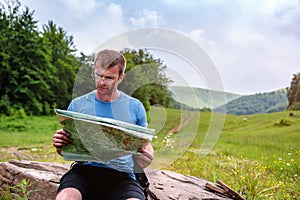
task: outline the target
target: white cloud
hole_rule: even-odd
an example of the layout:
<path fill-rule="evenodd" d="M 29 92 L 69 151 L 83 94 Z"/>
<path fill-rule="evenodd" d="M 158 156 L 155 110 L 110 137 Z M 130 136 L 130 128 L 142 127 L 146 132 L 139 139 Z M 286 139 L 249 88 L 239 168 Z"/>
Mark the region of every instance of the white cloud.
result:
<path fill-rule="evenodd" d="M 198 1 L 200 0 L 188 0 L 190 1 L 182 0 L 160 0 L 169 7 L 175 8 L 178 9 L 186 9 L 195 8 L 199 6 L 199 5 L 208 4 L 214 4 L 216 1 L 220 1 L 218 0 L 215 1 L 211 0 L 201 0 L 201 2 Z"/>
<path fill-rule="evenodd" d="M 290 78 L 291 75 L 299 70 L 300 56 L 300 41 L 293 37 L 283 37 L 281 34 L 259 33 L 254 30 L 248 31 L 235 29 L 235 30 L 230 31 L 229 35 L 221 40 L 216 41 L 215 51 L 216 53 L 211 55 L 216 66 L 224 81 L 225 89 L 242 93 L 249 93 L 269 91 L 289 86 Z"/>
<path fill-rule="evenodd" d="M 92 15 L 96 9 L 100 6 L 100 3 L 95 0 L 64 0 L 62 1 L 67 8 L 70 9 L 70 13 L 71 13 L 73 17 L 80 19 L 81 18 L 85 18 L 88 16 Z"/>
<path fill-rule="evenodd" d="M 245 94 L 258 92 L 269 91 L 289 86 L 290 78 L 293 73 L 299 72 L 300 56 L 300 28 L 296 25 L 300 23 L 300 15 L 299 8 L 300 4 L 295 1 L 277 1 L 267 0 L 259 3 L 255 1 L 251 1 L 235 2 L 230 18 L 213 18 L 214 23 L 207 26 L 200 26 L 192 30 L 188 35 L 202 46 L 207 52 L 215 64 L 223 80 L 224 84 L 225 90 Z M 223 8 L 227 9 L 226 5 L 218 4 L 219 7 L 224 6 Z M 221 25 L 226 23 L 226 27 Z"/>
<path fill-rule="evenodd" d="M 120 17 L 121 19 L 123 15 L 122 11 L 122 7 L 118 4 L 115 4 L 113 3 L 109 5 L 108 8 L 108 12 L 113 16 L 109 16 L 111 17 L 120 19 Z"/>
<path fill-rule="evenodd" d="M 138 27 L 155 26 L 153 27 L 160 25 L 160 24 L 162 21 L 161 17 L 155 12 L 157 11 L 152 11 L 144 9 L 140 10 L 142 11 L 137 11 L 135 15 L 135 17 L 130 17 L 129 19 L 133 26 Z"/>
<path fill-rule="evenodd" d="M 126 24 L 124 24 L 124 18 L 123 14 L 122 5 L 112 3 L 106 6 L 102 6 L 98 14 L 85 21 L 84 26 L 74 32 L 76 35 L 75 39 L 76 45 L 80 47 L 80 51 L 88 54 L 92 52 L 96 47 L 112 37 L 126 30 Z"/>
<path fill-rule="evenodd" d="M 213 54 L 215 51 L 216 46 L 216 42 L 214 40 L 210 40 L 204 37 L 204 31 L 200 29 L 196 29 L 187 34 L 187 35 L 191 37 L 191 39 L 198 43 L 208 54 Z"/>
<path fill-rule="evenodd" d="M 240 29 L 239 27 L 235 27 L 228 31 L 229 32 L 225 35 L 224 33 L 224 39 L 228 40 L 231 43 L 237 45 L 242 48 L 248 48 L 254 45 L 259 45 L 259 46 L 265 42 L 266 42 L 266 38 L 255 30 L 254 28 L 248 29 Z"/>

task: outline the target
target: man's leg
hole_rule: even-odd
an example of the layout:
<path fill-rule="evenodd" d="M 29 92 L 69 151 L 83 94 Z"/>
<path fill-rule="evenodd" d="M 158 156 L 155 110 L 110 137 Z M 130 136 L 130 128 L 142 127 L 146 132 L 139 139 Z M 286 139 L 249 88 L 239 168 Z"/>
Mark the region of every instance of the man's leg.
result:
<path fill-rule="evenodd" d="M 81 194 L 78 189 L 72 188 L 66 188 L 62 190 L 57 194 L 56 199 L 57 200 L 82 200 L 82 198 Z"/>
<path fill-rule="evenodd" d="M 89 187 L 89 180 L 88 182 L 89 175 L 88 173 L 90 170 L 84 166 L 78 164 L 74 164 L 71 168 L 66 174 L 64 174 L 60 180 L 60 184 L 58 188 L 58 192 L 56 198 L 56 200 L 66 200 L 70 199 L 73 200 L 77 200 L 88 199 Z"/>
<path fill-rule="evenodd" d="M 115 171 L 116 172 L 107 173 L 110 178 L 110 182 L 108 183 L 110 191 L 109 192 L 109 198 L 107 199 L 114 200 L 118 200 L 122 199 L 131 200 L 145 200 L 144 192 L 143 189 L 136 180 L 133 180 L 128 174 L 124 173 L 117 172 Z"/>

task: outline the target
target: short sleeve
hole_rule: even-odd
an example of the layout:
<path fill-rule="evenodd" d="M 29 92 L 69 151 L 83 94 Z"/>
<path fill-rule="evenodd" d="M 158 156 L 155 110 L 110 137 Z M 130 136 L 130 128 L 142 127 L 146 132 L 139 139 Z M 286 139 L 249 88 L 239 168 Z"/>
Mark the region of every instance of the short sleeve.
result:
<path fill-rule="evenodd" d="M 139 100 L 138 102 L 137 117 L 137 125 L 145 127 L 147 127 L 148 124 L 147 123 L 146 113 L 145 109 L 143 105 Z"/>

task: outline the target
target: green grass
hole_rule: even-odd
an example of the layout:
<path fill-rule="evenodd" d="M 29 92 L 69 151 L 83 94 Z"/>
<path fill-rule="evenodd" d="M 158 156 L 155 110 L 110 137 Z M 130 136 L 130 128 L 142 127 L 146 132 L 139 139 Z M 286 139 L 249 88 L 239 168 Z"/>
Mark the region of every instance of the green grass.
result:
<path fill-rule="evenodd" d="M 194 113 L 191 121 L 179 131 L 169 136 L 168 131 L 178 124 L 181 120 L 189 116 L 190 112 L 181 112 L 177 110 L 167 110 L 156 108 L 149 114 L 150 120 L 150 127 L 159 130 L 156 134 L 157 137 L 152 141 L 155 149 L 155 158 L 151 168 L 167 169 L 181 173 L 200 177 L 212 181 L 219 179 L 249 199 L 300 199 L 299 182 L 300 132 L 300 112 L 293 112 L 294 116 L 289 116 L 290 112 L 283 112 L 242 116 L 227 115 L 221 135 L 211 152 L 202 156 L 200 148 L 209 127 L 212 115 L 211 113 Z M 11 159 L 21 159 L 25 158 L 40 161 L 64 162 L 61 157 L 57 155 L 52 144 L 52 137 L 56 129 L 61 128 L 55 116 L 32 116 L 21 119 L 14 119 L 1 117 L 0 132 L 0 161 L 7 161 Z"/>
<path fill-rule="evenodd" d="M 252 115 L 241 117 L 227 114 L 222 133 L 212 152 L 208 155 L 204 156 L 199 153 L 200 146 L 203 141 L 203 135 L 208 129 L 209 123 L 209 113 L 204 113 L 200 119 L 200 127 L 197 135 L 190 149 L 167 168 L 182 173 L 197 176 L 213 181 L 219 179 L 231 186 L 249 199 L 300 199 L 299 187 L 300 183 L 299 181 L 300 131 L 300 112 L 298 112 L 292 117 L 289 116 L 289 112 L 277 112 L 279 113 Z"/>
<path fill-rule="evenodd" d="M 33 144 L 40 146 L 41 145 L 47 145 L 52 142 L 52 137 L 55 132 L 60 126 L 56 116 L 30 116 L 23 119 L 15 119 L 9 118 L 4 117 L 0 118 L 1 122 L 0 127 L 0 135 L 1 147 L 22 146 L 29 146 Z"/>
<path fill-rule="evenodd" d="M 226 152 L 230 155 L 237 156 L 243 156 L 250 159 L 258 159 L 262 156 L 270 157 L 275 154 L 281 154 L 288 153 L 298 148 L 299 150 L 300 128 L 300 118 L 293 117 L 289 117 L 287 112 L 281 112 L 277 113 L 269 114 L 252 115 L 246 116 L 247 120 L 242 122 L 242 118 L 235 116 L 227 115 L 224 130 L 216 147 L 217 150 L 221 152 Z M 288 119 L 292 124 L 288 126 L 279 126 L 275 124 L 282 119 Z"/>
<path fill-rule="evenodd" d="M 31 159 L 39 161 L 53 161 L 64 162 L 61 158 L 56 155 L 55 149 L 52 145 L 52 137 L 57 129 L 61 127 L 58 121 L 56 116 L 29 116 L 21 119 L 5 117 L 0 117 L 0 161 L 7 161 L 11 159 Z"/>

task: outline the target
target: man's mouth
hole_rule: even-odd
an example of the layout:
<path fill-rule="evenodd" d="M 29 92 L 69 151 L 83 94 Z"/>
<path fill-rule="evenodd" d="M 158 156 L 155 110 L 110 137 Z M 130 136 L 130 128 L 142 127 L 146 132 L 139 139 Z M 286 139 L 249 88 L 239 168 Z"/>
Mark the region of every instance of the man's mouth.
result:
<path fill-rule="evenodd" d="M 105 87 L 98 87 L 99 90 L 107 90 L 109 88 Z"/>

